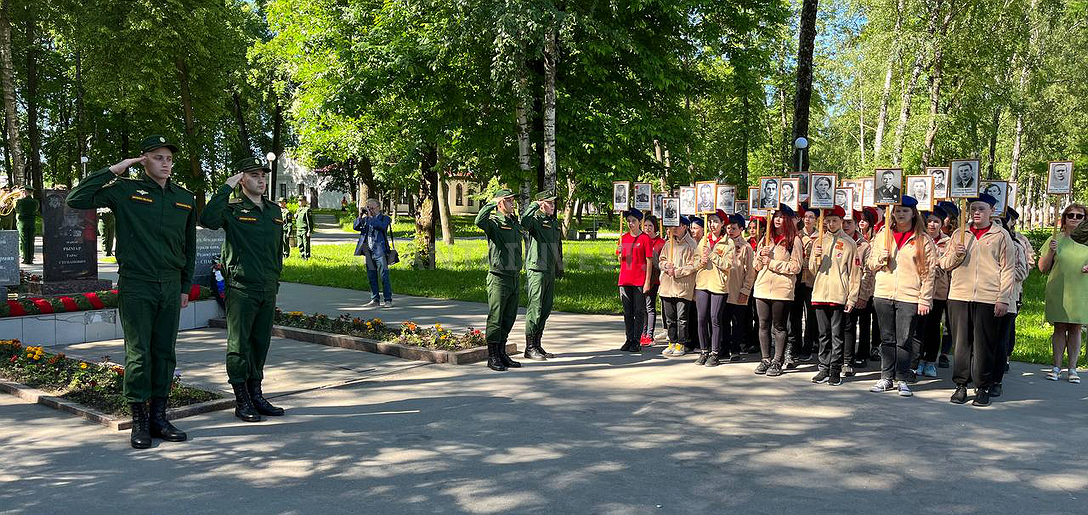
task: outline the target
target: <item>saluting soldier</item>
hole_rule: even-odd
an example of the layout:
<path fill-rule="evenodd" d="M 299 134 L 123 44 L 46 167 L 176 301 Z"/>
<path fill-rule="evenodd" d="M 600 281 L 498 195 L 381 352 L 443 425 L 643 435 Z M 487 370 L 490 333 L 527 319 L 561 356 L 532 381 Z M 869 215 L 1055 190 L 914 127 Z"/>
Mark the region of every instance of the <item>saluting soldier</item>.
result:
<path fill-rule="evenodd" d="M 98 208 L 98 222 L 97 226 L 102 246 L 106 256 L 113 256 L 115 230 L 115 218 L 111 210 L 107 208 Z"/>
<path fill-rule="evenodd" d="M 283 249 L 282 254 L 284 259 L 289 258 L 291 246 L 290 243 L 290 237 L 291 231 L 294 225 L 294 217 L 288 208 L 286 199 L 282 197 L 277 201 L 284 221 L 282 235 L 282 245 Z"/>
<path fill-rule="evenodd" d="M 496 371 L 505 371 L 509 368 L 517 368 L 522 366 L 508 356 L 505 349 L 509 334 L 515 321 L 518 307 L 518 276 L 522 267 L 521 228 L 517 218 L 514 194 L 508 189 L 499 189 L 492 201 L 482 206 L 475 219 L 475 224 L 483 230 L 488 240 L 488 254 L 489 268 L 487 283 L 489 312 L 487 317 L 486 338 L 488 349 L 488 367 Z"/>
<path fill-rule="evenodd" d="M 548 353 L 541 347 L 541 339 L 545 323 L 553 308 L 555 280 L 563 275 L 563 261 L 562 242 L 559 223 L 555 214 L 555 204 L 556 196 L 553 191 L 538 193 L 521 218 L 522 228 L 529 234 L 528 251 L 525 265 L 527 278 L 528 300 L 525 327 L 526 347 L 524 353 L 525 359 L 544 360 L 555 357 L 554 354 Z"/>
<path fill-rule="evenodd" d="M 271 405 L 262 395 L 263 370 L 269 349 L 283 256 L 283 240 L 284 220 L 279 206 L 262 196 L 267 186 L 266 178 L 270 170 L 261 158 L 248 158 L 236 162 L 232 168 L 239 172 L 228 179 L 208 202 L 200 217 L 201 225 L 213 230 L 223 228 L 226 234 L 222 255 L 225 267 L 227 328 L 227 346 L 226 367 L 228 378 L 236 398 L 235 415 L 243 421 L 259 422 L 262 416 L 279 416 L 284 414 L 284 409 Z M 240 183 L 242 194 L 230 197 Z"/>
<path fill-rule="evenodd" d="M 178 148 L 162 136 L 154 135 L 141 141 L 141 156 L 127 159 L 87 176 L 69 194 L 67 204 L 76 210 L 108 207 L 114 212 L 118 226 L 118 247 L 126 250 L 119 256 L 118 307 L 125 340 L 125 370 L 123 382 L 123 395 L 133 411 L 133 425 L 130 440 L 134 448 L 149 448 L 153 437 L 171 441 L 184 441 L 187 437 L 167 420 L 165 411 L 176 365 L 175 347 L 181 309 L 188 305 L 195 260 L 195 228 L 194 195 L 171 180 L 173 159 Z M 139 178 L 122 177 L 136 163 L 145 169 Z M 149 399 L 151 408 L 150 415 L 146 403 Z"/>
<path fill-rule="evenodd" d="M 299 202 L 299 207 L 295 215 L 295 223 L 297 243 L 300 256 L 303 259 L 309 259 L 311 255 L 311 234 L 315 225 L 313 215 L 308 206 L 308 202 L 305 197 L 300 197 Z"/>
<path fill-rule="evenodd" d="M 33 191 L 29 188 L 24 188 L 21 193 L 19 199 L 15 205 L 15 210 L 17 218 L 17 224 L 20 237 L 20 246 L 23 258 L 22 264 L 33 264 L 35 234 L 36 230 L 35 223 L 40 205 L 38 201 L 33 197 Z"/>

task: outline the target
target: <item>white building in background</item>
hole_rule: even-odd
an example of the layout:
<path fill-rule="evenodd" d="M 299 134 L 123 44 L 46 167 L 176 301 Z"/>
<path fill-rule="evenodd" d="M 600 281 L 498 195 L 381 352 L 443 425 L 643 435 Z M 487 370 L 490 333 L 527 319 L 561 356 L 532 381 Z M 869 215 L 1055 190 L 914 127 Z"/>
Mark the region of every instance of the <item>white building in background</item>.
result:
<path fill-rule="evenodd" d="M 474 197 L 481 192 L 482 186 L 467 175 L 455 175 L 447 179 L 447 193 L 449 209 L 452 215 L 475 215 L 479 210 L 482 203 Z M 409 214 L 409 204 L 410 198 L 409 193 L 415 195 L 416 191 L 399 190 L 397 194 L 397 213 L 402 214 Z"/>
<path fill-rule="evenodd" d="M 341 205 L 341 199 L 347 197 L 348 201 L 352 200 L 349 193 L 325 188 L 327 180 L 317 174 L 311 169 L 292 159 L 290 155 L 285 154 L 276 162 L 277 168 L 275 176 L 276 183 L 273 192 L 276 199 L 283 197 L 285 198 L 306 196 L 311 202 L 311 207 L 331 209 L 338 209 Z"/>

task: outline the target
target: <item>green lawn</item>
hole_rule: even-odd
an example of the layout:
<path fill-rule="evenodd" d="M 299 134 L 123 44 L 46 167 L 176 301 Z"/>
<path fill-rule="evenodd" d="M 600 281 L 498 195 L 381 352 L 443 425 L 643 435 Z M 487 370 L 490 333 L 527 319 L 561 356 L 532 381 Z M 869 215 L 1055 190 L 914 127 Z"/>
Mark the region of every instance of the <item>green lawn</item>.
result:
<path fill-rule="evenodd" d="M 404 262 L 391 268 L 391 279 L 395 293 L 480 302 L 486 302 L 486 242 L 482 240 L 461 240 L 451 247 L 438 243 L 438 270 L 411 270 Z M 618 314 L 622 312 L 616 285 L 618 266 L 614 259 L 615 239 L 591 241 L 569 241 L 564 243 L 567 274 L 558 282 L 555 309 L 568 312 Z M 369 287 L 362 259 L 351 256 L 354 244 L 313 246 L 313 259 L 305 263 L 293 254 L 285 263 L 283 277 L 284 281 L 349 288 L 366 291 Z M 1025 283 L 1024 304 L 1017 323 L 1017 342 L 1013 360 L 1045 364 L 1051 363 L 1050 326 L 1044 321 L 1043 296 L 1046 277 L 1035 270 Z M 520 305 L 527 305 L 523 286 Z M 1088 358 L 1082 353 L 1080 364 L 1088 363 Z"/>

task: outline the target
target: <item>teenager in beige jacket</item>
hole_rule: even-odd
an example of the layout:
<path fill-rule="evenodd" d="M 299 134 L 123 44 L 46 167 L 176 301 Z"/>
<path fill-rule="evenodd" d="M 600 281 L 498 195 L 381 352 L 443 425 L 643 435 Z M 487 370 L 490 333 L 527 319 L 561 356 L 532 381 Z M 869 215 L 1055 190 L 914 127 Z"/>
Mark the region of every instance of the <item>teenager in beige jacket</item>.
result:
<path fill-rule="evenodd" d="M 861 279 L 858 298 L 852 310 L 845 316 L 844 342 L 844 364 L 842 370 L 842 377 L 850 377 L 855 375 L 855 366 L 862 367 L 867 366 L 871 350 L 871 335 L 872 315 L 871 302 L 875 278 L 874 274 L 866 265 L 870 248 L 869 242 L 857 228 L 859 220 L 864 220 L 864 214 L 860 211 L 854 210 L 852 219 L 844 219 L 842 223 L 842 231 L 855 242 L 861 265 Z"/>
<path fill-rule="evenodd" d="M 837 206 L 824 212 L 825 233 L 821 239 L 818 235 L 814 240 L 808 266 L 814 277 L 811 301 L 818 330 L 819 349 L 818 354 L 818 373 L 811 380 L 815 383 L 827 382 L 835 386 L 842 384 L 841 375 L 844 363 L 845 329 L 844 322 L 847 314 L 852 311 L 857 301 L 861 287 L 862 265 L 856 244 L 852 238 L 842 231 L 842 222 L 846 214 L 842 207 Z"/>
<path fill-rule="evenodd" d="M 923 213 L 926 224 L 926 233 L 933 240 L 937 253 L 938 265 L 935 271 L 934 282 L 935 284 L 931 310 L 919 323 L 919 328 L 914 340 L 911 368 L 916 376 L 937 377 L 936 366 L 942 343 L 941 325 L 947 305 L 947 297 L 949 285 L 949 274 L 939 266 L 940 259 L 945 255 L 950 238 L 943 233 L 942 228 L 947 214 L 943 207 L 937 206 L 931 211 Z"/>
<path fill-rule="evenodd" d="M 722 347 L 729 353 L 731 362 L 738 362 L 742 360 L 743 346 L 747 345 L 751 317 L 750 300 L 755 278 L 754 260 L 755 256 L 754 250 L 742 234 L 746 222 L 742 214 L 729 215 L 729 221 L 726 227 L 726 235 L 734 244 L 733 263 L 728 278 L 728 291 L 726 299 L 726 313 L 724 319 L 726 323 L 722 331 L 722 337 L 728 340 Z"/>
<path fill-rule="evenodd" d="M 967 383 L 975 382 L 976 394 L 973 404 L 977 406 L 989 406 L 993 363 L 1001 341 L 1009 309 L 1013 301 L 1016 255 L 1011 235 L 992 222 L 993 208 L 997 201 L 991 195 L 983 194 L 969 202 L 970 224 L 954 234 L 949 250 L 941 260 L 941 267 L 951 272 L 948 307 L 955 347 L 953 382 L 958 386 L 950 401 L 961 405 L 967 401 Z"/>
<path fill-rule="evenodd" d="M 808 208 L 803 212 L 798 235 L 802 243 L 802 270 L 798 277 L 794 301 L 790 306 L 789 313 L 788 336 L 789 346 L 785 355 L 784 368 L 789 369 L 796 367 L 796 362 L 808 362 L 814 353 L 818 352 L 817 343 L 818 334 L 814 311 L 811 302 L 814 272 L 808 268 L 808 264 L 814 242 L 819 232 L 817 225 L 820 210 Z"/>
<path fill-rule="evenodd" d="M 692 327 L 688 323 L 688 312 L 692 307 L 692 303 L 695 285 L 695 260 L 697 245 L 691 236 L 689 231 L 690 221 L 686 216 L 680 216 L 680 225 L 668 228 L 669 240 L 660 253 L 661 282 L 659 288 L 659 294 L 662 304 L 663 318 L 668 340 L 668 345 L 662 354 L 666 357 L 676 357 L 684 355 L 689 344 Z"/>
<path fill-rule="evenodd" d="M 720 364 L 721 345 L 723 337 L 721 332 L 728 284 L 727 278 L 730 272 L 735 245 L 725 234 L 725 223 L 729 218 L 722 209 L 707 217 L 707 231 L 696 252 L 695 263 L 697 270 L 694 297 L 700 353 L 694 364 L 712 367 Z"/>
<path fill-rule="evenodd" d="M 788 206 L 782 205 L 774 213 L 770 223 L 769 238 L 759 242 L 760 248 L 754 263 L 756 274 L 754 294 L 759 325 L 761 361 L 754 373 L 775 376 L 781 375 L 787 345 L 786 320 L 790 303 L 794 301 L 795 287 L 802 265 L 802 243 L 797 234 L 794 211 Z M 774 339 L 774 359 L 771 358 L 772 326 Z"/>
<path fill-rule="evenodd" d="M 936 264 L 936 247 L 925 232 L 925 224 L 917 208 L 917 200 L 910 196 L 903 196 L 901 203 L 892 208 L 891 227 L 886 226 L 873 238 L 867 265 L 875 272 L 874 309 L 878 322 L 881 340 L 881 379 L 869 390 L 879 392 L 897 389 L 900 396 L 909 397 L 912 393 L 907 383 L 912 377 L 909 368 L 915 335 L 921 318 L 930 312 L 934 287 Z"/>
<path fill-rule="evenodd" d="M 1008 363 L 1015 344 L 1015 324 L 1022 294 L 1023 285 L 1030 273 L 1031 262 L 1028 256 L 1028 250 L 1030 243 L 1026 246 L 1022 244 L 1018 236 L 1022 236 L 1012 230 L 1008 215 L 1015 212 L 1012 207 L 1007 207 L 1006 217 L 995 219 L 994 223 L 999 226 L 1010 234 L 1016 257 L 1013 281 L 1013 297 L 1009 306 L 1009 310 L 1002 335 L 1002 340 L 997 349 L 991 372 L 991 378 L 990 397 L 1000 397 L 1003 392 L 1003 377 L 1008 368 Z"/>

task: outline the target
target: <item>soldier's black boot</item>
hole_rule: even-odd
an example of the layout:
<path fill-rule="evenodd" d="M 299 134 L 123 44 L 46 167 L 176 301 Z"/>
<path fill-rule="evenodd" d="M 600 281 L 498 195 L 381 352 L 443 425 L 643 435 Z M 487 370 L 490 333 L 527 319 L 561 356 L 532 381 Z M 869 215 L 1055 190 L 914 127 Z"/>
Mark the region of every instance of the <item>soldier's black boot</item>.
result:
<path fill-rule="evenodd" d="M 178 429 L 170 423 L 166 416 L 167 398 L 152 398 L 150 404 L 151 408 L 150 417 L 150 436 L 172 442 L 181 442 L 187 440 L 187 435 Z"/>
<path fill-rule="evenodd" d="M 546 357 L 536 346 L 536 340 L 534 335 L 526 334 L 525 336 L 526 344 L 524 354 L 523 353 L 525 359 L 540 361 L 545 361 Z"/>
<path fill-rule="evenodd" d="M 139 403 L 130 403 L 133 418 L 130 439 L 131 446 L 136 449 L 146 449 L 151 447 L 152 442 L 149 427 L 149 418 L 148 409 L 146 403 L 141 402 Z"/>
<path fill-rule="evenodd" d="M 544 350 L 541 345 L 542 333 L 535 334 L 535 346 L 538 351 L 546 358 L 556 358 L 555 354 L 549 353 Z"/>
<path fill-rule="evenodd" d="M 248 380 L 246 384 L 251 401 L 255 409 L 260 415 L 269 416 L 282 416 L 285 412 L 283 408 L 277 407 L 271 404 L 268 400 L 264 398 L 260 380 Z"/>
<path fill-rule="evenodd" d="M 503 363 L 497 351 L 497 344 L 488 341 L 488 355 L 487 366 L 494 371 L 506 371 L 507 369 Z"/>
<path fill-rule="evenodd" d="M 262 420 L 261 416 L 254 407 L 250 398 L 246 385 L 243 383 L 231 383 L 236 399 L 235 417 L 247 422 L 258 422 Z"/>
<path fill-rule="evenodd" d="M 501 361 L 504 366 L 508 368 L 519 368 L 522 366 L 521 363 L 512 360 L 506 352 L 506 341 L 497 345 L 497 350 Z"/>

